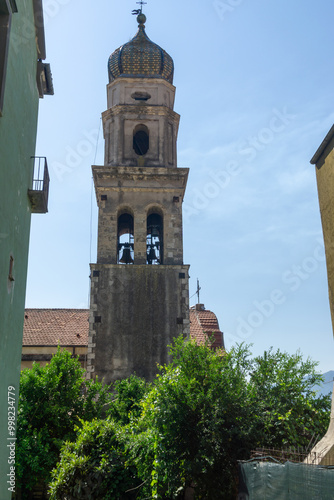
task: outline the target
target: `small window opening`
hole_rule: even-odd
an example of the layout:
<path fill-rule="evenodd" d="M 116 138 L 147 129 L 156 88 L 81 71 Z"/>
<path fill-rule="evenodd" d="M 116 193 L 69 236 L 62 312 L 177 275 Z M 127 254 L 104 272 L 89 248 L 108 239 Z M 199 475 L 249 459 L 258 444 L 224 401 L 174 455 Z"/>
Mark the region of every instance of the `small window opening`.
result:
<path fill-rule="evenodd" d="M 11 255 L 10 257 L 9 270 L 8 279 L 11 283 L 12 282 L 14 281 L 13 272 L 14 259 Z"/>
<path fill-rule="evenodd" d="M 163 242 L 163 218 L 158 214 L 154 213 L 149 215 L 147 219 L 147 264 L 152 265 L 157 265 L 162 264 Z"/>
<path fill-rule="evenodd" d="M 7 283 L 7 287 L 8 293 L 11 293 L 14 283 L 15 280 L 13 275 L 14 269 L 14 259 L 12 255 L 10 257 L 9 263 L 9 267 Z"/>
<path fill-rule="evenodd" d="M 134 264 L 134 224 L 133 217 L 129 214 L 126 213 L 121 215 L 118 219 L 118 243 L 117 264 Z"/>
<path fill-rule="evenodd" d="M 137 101 L 146 101 L 150 99 L 151 97 L 151 95 L 150 94 L 146 92 L 137 91 L 132 94 L 131 93 L 131 98 Z"/>
<path fill-rule="evenodd" d="M 143 156 L 148 152 L 149 148 L 149 132 L 147 127 L 143 125 L 139 125 L 134 131 L 133 140 L 133 148 L 136 154 L 140 156 Z"/>

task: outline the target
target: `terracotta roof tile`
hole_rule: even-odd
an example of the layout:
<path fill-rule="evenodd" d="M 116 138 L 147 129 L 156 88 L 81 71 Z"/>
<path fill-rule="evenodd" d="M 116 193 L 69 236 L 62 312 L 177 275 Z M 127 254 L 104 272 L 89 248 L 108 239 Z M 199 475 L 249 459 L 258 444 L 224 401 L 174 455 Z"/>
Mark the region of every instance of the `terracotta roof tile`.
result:
<path fill-rule="evenodd" d="M 26 309 L 25 312 L 23 338 L 23 346 L 33 345 L 34 346 L 56 346 L 59 344 L 63 346 L 87 346 L 88 342 L 89 318 L 89 310 L 83 309 Z"/>
<path fill-rule="evenodd" d="M 89 310 L 83 309 L 26 309 L 25 313 L 23 339 L 23 346 L 57 346 L 58 344 L 64 346 L 87 346 L 88 342 L 89 322 Z M 220 347 L 224 347 L 223 334 L 220 330 L 217 318 L 215 314 L 208 310 L 198 310 L 195 308 L 190 308 L 190 336 L 199 344 L 204 344 L 210 337 L 214 336 L 213 348 Z"/>
<path fill-rule="evenodd" d="M 223 334 L 220 330 L 218 322 L 216 315 L 212 312 L 208 310 L 202 309 L 197 309 L 195 305 L 195 307 L 190 308 L 190 334 L 191 338 L 195 340 L 199 344 L 203 344 L 211 338 L 215 338 L 212 344 L 212 348 L 223 347 L 224 349 Z"/>

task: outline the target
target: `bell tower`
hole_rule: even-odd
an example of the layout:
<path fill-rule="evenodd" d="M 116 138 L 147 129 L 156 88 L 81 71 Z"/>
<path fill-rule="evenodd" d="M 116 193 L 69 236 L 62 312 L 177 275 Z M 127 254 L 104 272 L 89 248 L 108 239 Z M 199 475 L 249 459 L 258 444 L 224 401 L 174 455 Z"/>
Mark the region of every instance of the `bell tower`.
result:
<path fill-rule="evenodd" d="M 146 18 L 140 9 L 138 17 L 138 31 L 133 39 L 113 52 L 108 61 L 109 83 L 107 87 L 107 110 L 102 114 L 105 145 L 104 166 L 92 166 L 97 201 L 99 210 L 97 264 L 91 264 L 91 295 L 87 374 L 89 378 L 97 376 L 107 383 L 127 377 L 134 373 L 151 381 L 157 372 L 157 364 L 168 363 L 168 346 L 179 333 L 189 337 L 189 266 L 183 264 L 182 207 L 189 169 L 177 167 L 177 137 L 180 116 L 174 111 L 175 88 L 173 84 L 174 63 L 168 53 L 149 39 L 145 31 Z"/>

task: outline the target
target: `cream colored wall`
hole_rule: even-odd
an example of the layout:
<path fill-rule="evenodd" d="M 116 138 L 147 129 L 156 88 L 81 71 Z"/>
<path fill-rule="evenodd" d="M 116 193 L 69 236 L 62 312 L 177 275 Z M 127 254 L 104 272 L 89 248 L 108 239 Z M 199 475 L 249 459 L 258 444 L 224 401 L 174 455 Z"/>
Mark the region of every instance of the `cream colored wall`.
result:
<path fill-rule="evenodd" d="M 51 355 L 57 352 L 57 346 L 43 346 L 39 347 L 33 346 L 24 346 L 22 349 L 22 355 L 37 355 L 35 356 L 44 355 Z M 81 361 L 81 366 L 86 369 L 86 361 L 87 349 L 86 345 L 81 347 L 62 347 L 73 354 L 83 356 L 85 356 L 85 361 Z M 33 364 L 33 360 L 29 361 L 21 361 L 21 370 L 27 368 L 31 368 Z M 40 361 L 36 360 L 41 366 L 45 366 L 49 361 Z"/>
<path fill-rule="evenodd" d="M 176 88 L 164 79 L 157 79 L 129 78 L 123 77 L 115 80 L 107 86 L 107 92 L 108 110 L 114 106 L 127 104 L 140 105 L 140 102 L 134 100 L 133 96 L 135 92 L 147 93 L 151 96 L 147 102 L 151 105 L 163 105 L 173 109 L 174 105 Z"/>
<path fill-rule="evenodd" d="M 334 326 L 334 148 L 334 137 L 328 145 L 316 166 L 316 171 L 318 191 L 320 209 L 323 231 L 325 247 L 327 268 L 330 306 L 333 328 Z"/>

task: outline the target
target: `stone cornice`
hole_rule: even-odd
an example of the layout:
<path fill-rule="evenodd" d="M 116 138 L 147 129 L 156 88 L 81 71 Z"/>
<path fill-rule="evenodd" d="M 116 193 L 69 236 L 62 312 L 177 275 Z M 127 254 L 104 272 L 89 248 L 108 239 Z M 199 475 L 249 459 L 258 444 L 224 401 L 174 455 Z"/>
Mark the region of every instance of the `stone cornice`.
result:
<path fill-rule="evenodd" d="M 107 110 L 102 113 L 102 117 L 104 122 L 110 117 L 121 115 L 125 117 L 129 117 L 133 113 L 138 120 L 138 117 L 147 115 L 152 116 L 167 116 L 174 121 L 179 122 L 181 116 L 167 106 L 163 105 L 131 104 L 119 104 Z"/>
<path fill-rule="evenodd" d="M 177 193 L 183 199 L 188 177 L 189 168 L 146 167 L 118 167 L 98 166 L 94 165 L 92 168 L 97 198 L 99 203 L 99 194 L 109 191 L 146 191 L 155 192 L 160 191 Z"/>
<path fill-rule="evenodd" d="M 156 84 L 161 85 L 163 85 L 167 87 L 171 90 L 175 92 L 176 88 L 173 84 L 164 79 L 157 78 L 153 78 L 145 79 L 141 77 L 137 77 L 139 78 L 120 76 L 122 77 L 119 77 L 115 80 L 107 84 L 107 87 L 112 87 L 120 83 L 125 84 L 129 84 L 134 87 L 137 83 L 138 83 L 142 84 L 144 80 L 146 85 L 151 87 L 151 86 Z"/>

